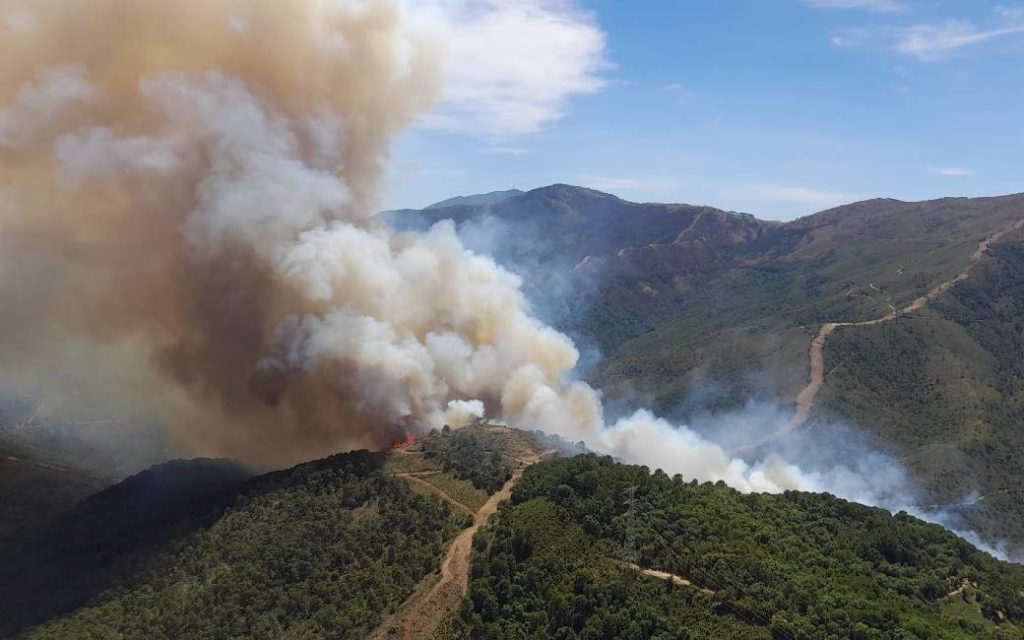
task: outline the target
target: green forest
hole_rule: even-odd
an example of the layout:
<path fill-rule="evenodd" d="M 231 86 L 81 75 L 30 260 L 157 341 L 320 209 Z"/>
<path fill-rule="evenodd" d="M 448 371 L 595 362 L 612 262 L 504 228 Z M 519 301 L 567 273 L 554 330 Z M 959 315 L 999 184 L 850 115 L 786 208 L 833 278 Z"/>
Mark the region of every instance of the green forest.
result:
<path fill-rule="evenodd" d="M 641 467 L 615 464 L 611 459 L 590 455 L 541 463 L 529 469 L 515 489 L 511 502 L 476 540 L 470 595 L 452 626 L 454 636 L 468 639 L 557 638 L 564 640 L 674 638 L 773 638 L 778 640 L 1020 638 L 1024 619 L 1024 567 L 1000 563 L 937 525 L 820 495 L 792 492 L 781 495 L 743 495 L 720 484 L 697 484 Z M 691 587 L 640 574 L 632 565 L 663 571 L 694 583 Z"/>
<path fill-rule="evenodd" d="M 445 433 L 445 437 L 429 437 L 421 440 L 420 445 L 427 459 L 440 462 L 442 470 L 453 475 L 457 478 L 471 482 L 473 486 L 489 494 L 498 491 L 512 475 L 512 466 L 494 437 L 488 438 L 486 432 L 476 427 L 458 430 L 450 430 Z"/>
<path fill-rule="evenodd" d="M 939 526 L 819 494 L 744 495 L 720 483 L 698 483 L 590 454 L 544 460 L 529 467 L 514 486 L 511 497 L 474 537 L 468 597 L 446 619 L 437 638 L 467 640 L 729 639 L 742 640 L 1020 640 L 1024 631 L 1024 566 L 1001 563 Z M 450 541 L 472 518 L 421 487 L 422 469 L 470 487 L 470 477 L 496 485 L 517 458 L 552 442 L 521 431 L 484 425 L 428 435 L 405 451 L 388 454 L 350 453 L 247 479 L 249 473 L 231 461 L 182 461 L 154 467 L 92 497 L 66 516 L 38 543 L 57 558 L 50 567 L 37 556 L 39 581 L 8 584 L 2 605 L 8 617 L 31 604 L 57 607 L 23 637 L 34 639 L 263 639 L 366 638 L 416 593 L 433 584 Z"/>
<path fill-rule="evenodd" d="M 246 638 L 363 638 L 403 601 L 426 574 L 436 569 L 449 540 L 468 523 L 465 516 L 455 515 L 445 503 L 411 492 L 406 483 L 379 470 L 383 456 L 357 451 L 254 479 L 213 524 L 168 543 L 162 553 L 151 555 L 134 568 L 132 579 L 99 595 L 92 603 L 69 616 L 29 632 L 28 639 L 133 639 L 146 640 Z"/>

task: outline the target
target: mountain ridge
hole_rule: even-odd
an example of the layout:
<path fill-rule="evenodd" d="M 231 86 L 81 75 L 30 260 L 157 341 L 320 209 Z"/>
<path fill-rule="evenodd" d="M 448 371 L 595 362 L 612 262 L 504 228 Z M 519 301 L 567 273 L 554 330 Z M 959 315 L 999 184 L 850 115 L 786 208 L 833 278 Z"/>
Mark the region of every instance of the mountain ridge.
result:
<path fill-rule="evenodd" d="M 834 212 L 847 212 L 854 208 L 875 203 L 893 205 L 926 205 L 947 202 L 993 201 L 1019 198 L 1024 198 L 1024 191 L 991 196 L 945 196 L 915 200 L 905 200 L 897 198 L 882 196 L 853 201 L 787 220 L 780 220 L 760 217 L 755 214 L 724 209 L 705 204 L 700 205 L 682 202 L 644 201 L 629 200 L 612 193 L 568 183 L 554 183 L 524 191 L 519 189 L 500 190 L 491 192 L 458 196 L 440 201 L 419 209 L 411 208 L 398 209 L 393 211 L 410 212 L 461 207 L 472 207 L 484 204 L 496 204 L 496 202 L 473 202 L 478 199 L 487 199 L 494 197 L 500 202 L 531 195 L 548 197 L 555 199 L 568 195 L 586 194 L 599 199 L 613 199 L 628 204 L 673 207 L 691 207 L 712 209 L 768 223 L 783 225 L 799 225 Z"/>
<path fill-rule="evenodd" d="M 526 193 L 518 189 L 510 189 L 508 190 L 454 197 L 429 205 L 425 209 L 437 209 L 455 206 L 461 206 L 466 205 L 470 206 L 496 204 L 506 200 Z"/>
<path fill-rule="evenodd" d="M 181 637 L 318 638 L 432 638 L 452 640 L 553 637 L 671 638 L 696 633 L 753 640 L 781 637 L 808 640 L 844 633 L 852 637 L 899 637 L 899 630 L 915 630 L 921 638 L 1005 640 L 1019 632 L 1024 606 L 1014 592 L 1024 588 L 1024 568 L 996 561 L 937 525 L 836 499 L 826 494 L 742 495 L 720 483 L 698 483 L 594 455 L 538 457 L 559 443 L 551 438 L 489 424 L 432 434 L 387 453 L 351 452 L 255 477 L 240 484 L 212 517 L 200 508 L 195 524 L 142 554 L 115 557 L 109 583 L 46 615 L 24 638 L 119 637 L 158 640 Z M 450 503 L 476 485 L 491 487 L 474 520 Z M 210 461 L 183 461 L 158 472 L 189 474 L 192 464 L 209 467 Z M 123 496 L 146 483 L 136 479 L 105 495 Z M 108 532 L 124 519 L 115 508 Z M 25 595 L 46 600 L 50 594 L 42 589 Z M 14 604 L 4 598 L 0 612 Z"/>
<path fill-rule="evenodd" d="M 808 418 L 811 424 L 848 423 L 880 449 L 907 462 L 912 478 L 938 502 L 957 504 L 974 490 L 997 496 L 993 501 L 959 510 L 976 529 L 1024 551 L 1024 523 L 1006 490 L 1024 470 L 1024 437 L 1020 437 L 1017 394 L 1024 393 L 1024 378 L 1002 356 L 1024 350 L 1024 335 L 998 329 L 991 323 L 1013 323 L 1013 312 L 1001 312 L 997 321 L 989 304 L 1024 311 L 1024 299 L 1015 275 L 1024 232 L 1010 231 L 974 264 L 979 242 L 1024 220 L 1024 194 L 978 198 L 949 197 L 915 202 L 877 198 L 839 206 L 789 222 L 766 222 L 747 215 L 685 205 L 643 205 L 568 184 L 539 188 L 487 211 L 466 208 L 434 211 L 420 225 L 451 217 L 469 246 L 491 255 L 524 278 L 525 288 L 544 318 L 599 355 L 586 374 L 611 400 L 632 408 L 644 406 L 681 423 L 742 409 L 753 401 L 795 411 L 798 395 L 812 377 L 807 351 L 823 326 L 832 323 L 861 324 L 831 339 L 823 354 L 824 385 Z M 932 290 L 937 292 L 924 308 L 879 327 L 865 324 L 908 306 Z M 968 460 L 971 468 L 961 474 L 951 470 Z"/>

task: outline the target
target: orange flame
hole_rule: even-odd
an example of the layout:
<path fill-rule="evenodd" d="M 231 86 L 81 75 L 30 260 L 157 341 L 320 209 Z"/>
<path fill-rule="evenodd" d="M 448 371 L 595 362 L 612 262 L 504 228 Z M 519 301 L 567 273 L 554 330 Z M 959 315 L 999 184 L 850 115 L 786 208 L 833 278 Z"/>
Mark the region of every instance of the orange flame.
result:
<path fill-rule="evenodd" d="M 416 443 L 417 439 L 414 435 L 411 434 L 406 436 L 403 440 L 393 442 L 391 448 L 394 449 L 401 449 Z"/>

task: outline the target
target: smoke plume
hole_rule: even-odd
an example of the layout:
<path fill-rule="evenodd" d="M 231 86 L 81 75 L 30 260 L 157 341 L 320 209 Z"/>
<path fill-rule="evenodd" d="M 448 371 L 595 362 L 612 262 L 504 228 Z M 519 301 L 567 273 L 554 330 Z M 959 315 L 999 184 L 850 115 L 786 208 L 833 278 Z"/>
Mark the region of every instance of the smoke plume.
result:
<path fill-rule="evenodd" d="M 799 468 L 775 456 L 750 464 L 692 431 L 642 411 L 607 426 L 598 392 L 571 377 L 580 355 L 571 340 L 533 317 L 517 276 L 463 246 L 451 225 L 443 222 L 424 233 L 395 233 L 374 218 L 390 141 L 443 95 L 443 31 L 396 0 L 191 0 L 170 4 L 153 0 L 94 0 L 77 12 L 66 0 L 6 1 L 2 11 L 16 25 L 0 43 L 6 64 L 0 91 L 0 176 L 4 190 L 2 274 L 6 312 L 0 326 L 0 345 L 9 361 L 37 371 L 92 367 L 92 378 L 139 378 L 131 390 L 147 408 L 178 428 L 196 452 L 279 465 L 354 446 L 383 446 L 400 433 L 462 423 L 481 414 L 564 436 L 627 459 L 748 490 L 771 491 L 815 486 Z"/>
<path fill-rule="evenodd" d="M 445 42 L 434 12 L 418 12 L 395 0 L 93 0 L 0 1 L 2 74 L 0 85 L 0 340 L 4 383 L 43 386 L 72 375 L 78 393 L 136 407 L 141 414 L 172 424 L 195 454 L 236 456 L 257 464 L 283 465 L 354 447 L 381 448 L 402 435 L 486 416 L 584 441 L 593 449 L 702 480 L 722 480 L 743 491 L 828 490 L 871 502 L 870 487 L 853 479 L 880 476 L 875 469 L 804 470 L 777 454 L 749 463 L 695 432 L 642 411 L 607 425 L 598 391 L 571 378 L 580 356 L 572 341 L 532 315 L 518 276 L 464 247 L 449 222 L 422 233 L 396 233 L 375 218 L 391 139 L 428 111 L 443 93 Z"/>
<path fill-rule="evenodd" d="M 35 0 L 0 3 L 8 28 L 0 42 L 4 62 L 0 89 L 0 287 L 4 302 L 0 342 L 9 369 L 61 372 L 76 368 L 84 379 L 136 376 L 135 401 L 177 426 L 197 451 L 233 453 L 258 462 L 293 461 L 332 449 L 379 444 L 403 423 L 437 422 L 439 410 L 427 402 L 444 392 L 423 388 L 432 376 L 414 378 L 430 313 L 402 296 L 431 278 L 443 283 L 447 247 L 443 231 L 424 238 L 394 238 L 373 222 L 390 139 L 433 103 L 440 89 L 440 52 L 435 31 L 397 2 L 238 0 L 98 0 L 87 3 Z M 85 350 L 93 355 L 87 362 L 74 358 Z M 102 355 L 82 345 L 103 345 Z"/>
<path fill-rule="evenodd" d="M 131 395 L 131 403 L 175 426 L 196 453 L 237 456 L 261 464 L 284 464 L 351 447 L 380 447 L 403 432 L 459 423 L 484 412 L 513 422 L 582 435 L 601 426 L 599 397 L 586 385 L 562 383 L 579 358 L 571 341 L 531 316 L 517 277 L 463 248 L 451 226 L 440 225 L 423 234 L 396 234 L 375 220 L 390 140 L 431 107 L 442 93 L 444 43 L 434 10 L 418 12 L 398 0 L 193 0 L 171 4 L 154 0 L 100 0 L 76 6 L 63 0 L 5 1 L 0 6 L 6 29 L 0 50 L 6 60 L 0 84 L 0 181 L 2 194 L 0 286 L 7 311 L 0 322 L 0 347 L 6 356 L 5 379 L 47 385 L 71 372 L 96 396 Z M 131 380 L 119 389 L 102 381 Z"/>

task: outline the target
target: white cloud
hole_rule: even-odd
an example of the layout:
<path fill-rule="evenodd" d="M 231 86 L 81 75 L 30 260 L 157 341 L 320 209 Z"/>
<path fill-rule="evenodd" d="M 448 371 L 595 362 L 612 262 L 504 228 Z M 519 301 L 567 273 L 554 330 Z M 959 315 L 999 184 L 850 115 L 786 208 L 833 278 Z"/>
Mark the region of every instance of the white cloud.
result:
<path fill-rule="evenodd" d="M 685 84 L 679 83 L 672 83 L 662 86 L 662 91 L 671 96 L 680 104 L 686 104 L 691 102 L 696 99 L 697 93 L 688 88 Z"/>
<path fill-rule="evenodd" d="M 982 31 L 972 24 L 964 21 L 947 21 L 939 24 L 922 24 L 898 30 L 894 48 L 898 52 L 925 61 L 931 61 L 943 59 L 960 49 L 1010 35 L 1024 33 L 1024 25 L 1013 25 Z"/>
<path fill-rule="evenodd" d="M 975 172 L 970 168 L 954 166 L 946 166 L 920 165 L 919 168 L 935 175 L 951 177 L 970 177 L 975 175 Z"/>
<path fill-rule="evenodd" d="M 807 187 L 770 184 L 751 184 L 741 186 L 738 190 L 739 194 L 747 199 L 771 202 L 828 207 L 849 203 L 864 199 L 862 196 L 837 191 Z"/>
<path fill-rule="evenodd" d="M 906 27 L 862 28 L 849 28 L 832 33 L 831 40 L 835 46 L 847 48 L 883 48 L 927 63 L 947 59 L 962 51 L 991 41 L 1024 34 L 1024 8 L 997 7 L 994 12 L 1000 17 L 999 24 L 984 29 L 968 21 L 956 20 L 919 24 Z"/>
<path fill-rule="evenodd" d="M 896 12 L 904 10 L 905 6 L 902 3 L 895 0 L 802 0 L 803 4 L 814 8 L 831 9 L 861 9 L 874 12 Z"/>
<path fill-rule="evenodd" d="M 1013 21 L 1017 21 L 1024 20 L 1024 6 L 998 6 L 994 8 L 994 12 L 1003 19 Z"/>
<path fill-rule="evenodd" d="M 591 14 L 581 10 L 568 0 L 441 0 L 448 23 L 446 39 L 448 47 L 447 81 L 442 105 L 422 123 L 426 127 L 465 133 L 494 140 L 535 132 L 563 116 L 572 97 L 599 91 L 605 85 L 600 73 L 608 67 L 605 56 L 606 37 Z"/>
<path fill-rule="evenodd" d="M 650 191 L 661 191 L 675 189 L 681 185 L 680 181 L 666 178 L 645 178 L 602 176 L 587 174 L 579 174 L 577 178 L 578 183 L 582 186 L 601 191 L 611 192 Z"/>

